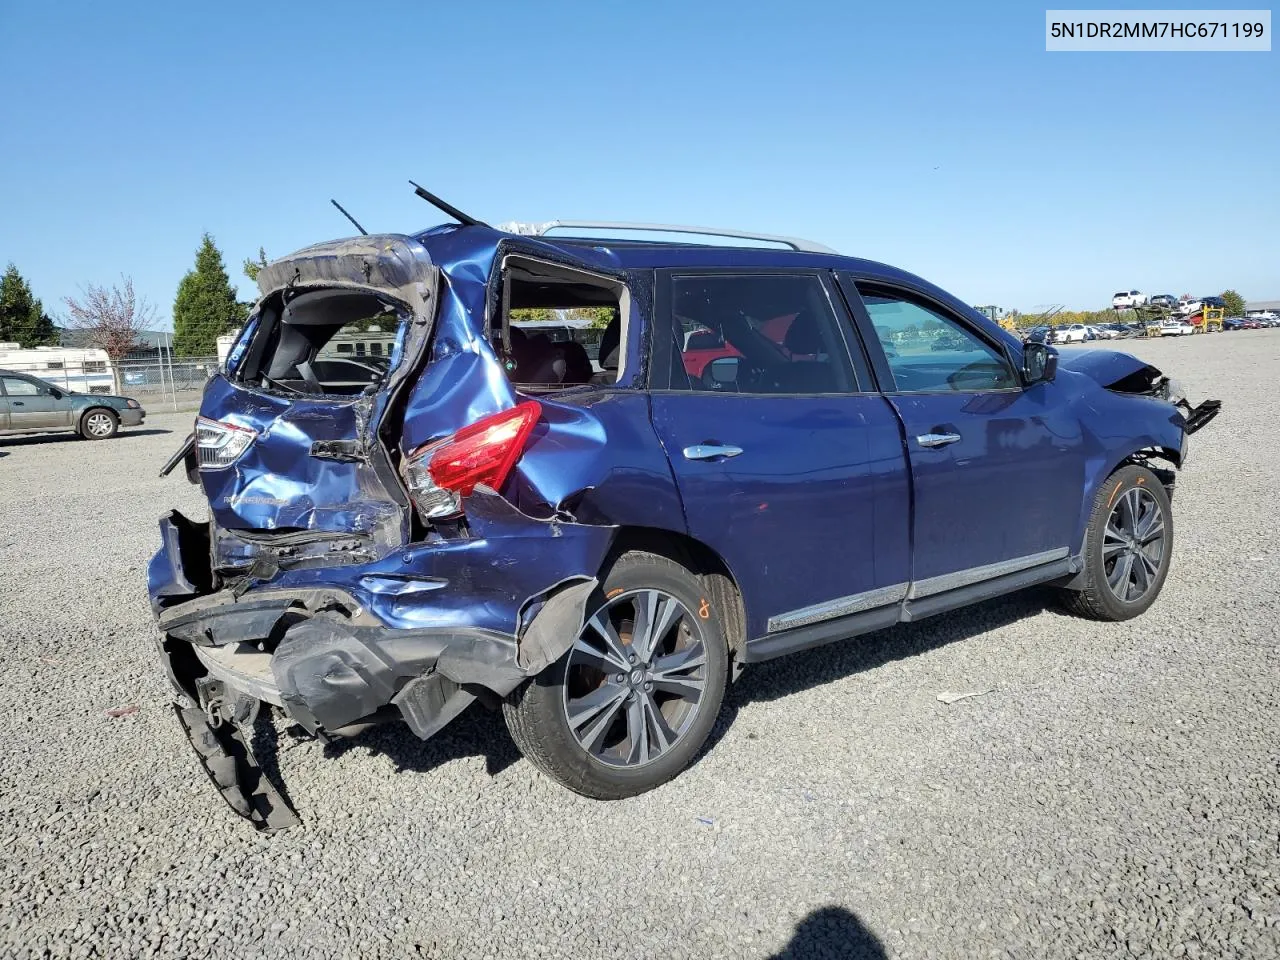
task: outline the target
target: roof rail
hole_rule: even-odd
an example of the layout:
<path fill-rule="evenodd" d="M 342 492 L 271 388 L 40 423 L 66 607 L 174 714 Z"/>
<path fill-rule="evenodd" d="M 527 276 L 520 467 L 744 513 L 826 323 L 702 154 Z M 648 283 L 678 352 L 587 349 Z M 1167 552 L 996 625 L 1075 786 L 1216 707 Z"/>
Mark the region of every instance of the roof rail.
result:
<path fill-rule="evenodd" d="M 693 234 L 729 238 L 754 240 L 781 244 L 796 251 L 835 254 L 835 250 L 822 244 L 800 238 L 734 230 L 718 229 L 703 226 L 559 219 L 540 223 L 528 223 L 513 221 L 497 225 L 497 229 L 510 233 L 531 236 L 545 236 L 549 231 L 561 229 L 580 229 Z"/>

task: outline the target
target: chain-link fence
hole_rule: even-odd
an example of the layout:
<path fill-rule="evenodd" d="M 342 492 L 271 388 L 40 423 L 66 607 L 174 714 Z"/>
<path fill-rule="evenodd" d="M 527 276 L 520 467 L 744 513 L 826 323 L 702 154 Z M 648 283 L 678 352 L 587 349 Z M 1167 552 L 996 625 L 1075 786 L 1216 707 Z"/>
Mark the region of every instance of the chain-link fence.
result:
<path fill-rule="evenodd" d="M 152 355 L 141 358 L 125 358 L 117 366 L 121 392 L 141 400 L 170 400 L 175 404 L 198 399 L 208 379 L 219 370 L 218 357 L 175 358 L 166 352 L 163 356 Z"/>

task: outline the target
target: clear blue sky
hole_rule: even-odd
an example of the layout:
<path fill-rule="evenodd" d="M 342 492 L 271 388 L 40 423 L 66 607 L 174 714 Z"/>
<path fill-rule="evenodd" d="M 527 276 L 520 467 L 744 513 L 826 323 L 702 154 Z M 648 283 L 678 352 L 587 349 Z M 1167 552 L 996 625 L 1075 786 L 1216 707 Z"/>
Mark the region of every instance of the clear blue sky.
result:
<path fill-rule="evenodd" d="M 1280 298 L 1280 50 L 1259 54 L 1046 54 L 1043 5 L 885 4 L 877 10 L 846 2 L 542 3 L 70 4 L 7 0 L 0 8 L 0 264 L 12 259 L 52 310 L 84 282 L 109 283 L 128 273 L 167 323 L 177 283 L 192 263 L 202 231 L 212 232 L 245 299 L 253 292 L 237 265 L 262 245 L 271 256 L 352 232 L 327 201 L 335 196 L 371 230 L 409 232 L 444 219 L 410 193 L 409 177 L 489 222 L 577 217 L 698 223 L 800 235 L 918 272 L 973 303 L 1099 307 L 1118 289 L 1200 294 L 1234 286 L 1248 298 Z"/>

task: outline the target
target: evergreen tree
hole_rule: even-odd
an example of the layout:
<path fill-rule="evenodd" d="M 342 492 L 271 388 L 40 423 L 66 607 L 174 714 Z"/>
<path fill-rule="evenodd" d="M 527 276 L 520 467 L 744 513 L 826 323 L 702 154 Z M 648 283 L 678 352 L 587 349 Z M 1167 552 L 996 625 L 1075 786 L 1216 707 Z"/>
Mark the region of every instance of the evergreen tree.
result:
<path fill-rule="evenodd" d="M 197 254 L 195 268 L 186 274 L 180 283 L 173 308 L 174 335 L 173 346 L 178 356 L 211 356 L 216 354 L 216 338 L 244 322 L 246 314 L 229 282 L 221 254 L 209 234 L 205 234 Z"/>
<path fill-rule="evenodd" d="M 262 269 L 269 263 L 264 248 L 260 247 L 257 260 L 247 258 L 243 261 L 242 268 L 245 275 L 256 284 L 259 275 Z"/>
<path fill-rule="evenodd" d="M 1228 289 L 1220 295 L 1226 305 L 1226 316 L 1243 316 L 1246 309 L 1246 304 L 1244 299 L 1238 292 L 1233 289 Z"/>
<path fill-rule="evenodd" d="M 51 320 L 43 312 L 41 301 L 33 297 L 28 284 L 20 274 L 14 264 L 10 263 L 0 281 L 0 341 L 19 343 L 24 348 L 57 343 L 57 332 Z"/>

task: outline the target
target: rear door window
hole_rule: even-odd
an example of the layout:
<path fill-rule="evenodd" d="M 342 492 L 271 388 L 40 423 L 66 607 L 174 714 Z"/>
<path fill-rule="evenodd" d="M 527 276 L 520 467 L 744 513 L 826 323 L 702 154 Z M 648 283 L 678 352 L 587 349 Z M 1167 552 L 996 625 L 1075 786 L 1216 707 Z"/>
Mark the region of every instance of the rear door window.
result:
<path fill-rule="evenodd" d="M 749 394 L 816 395 L 858 391 L 860 382 L 851 361 L 845 335 L 846 323 L 838 313 L 826 284 L 818 273 L 672 273 L 663 275 L 661 288 L 669 310 L 671 343 L 655 344 L 654 388 Z"/>
<path fill-rule="evenodd" d="M 42 391 L 32 382 L 24 379 L 5 377 L 3 381 L 4 391 L 9 397 L 32 397 L 40 395 Z"/>

